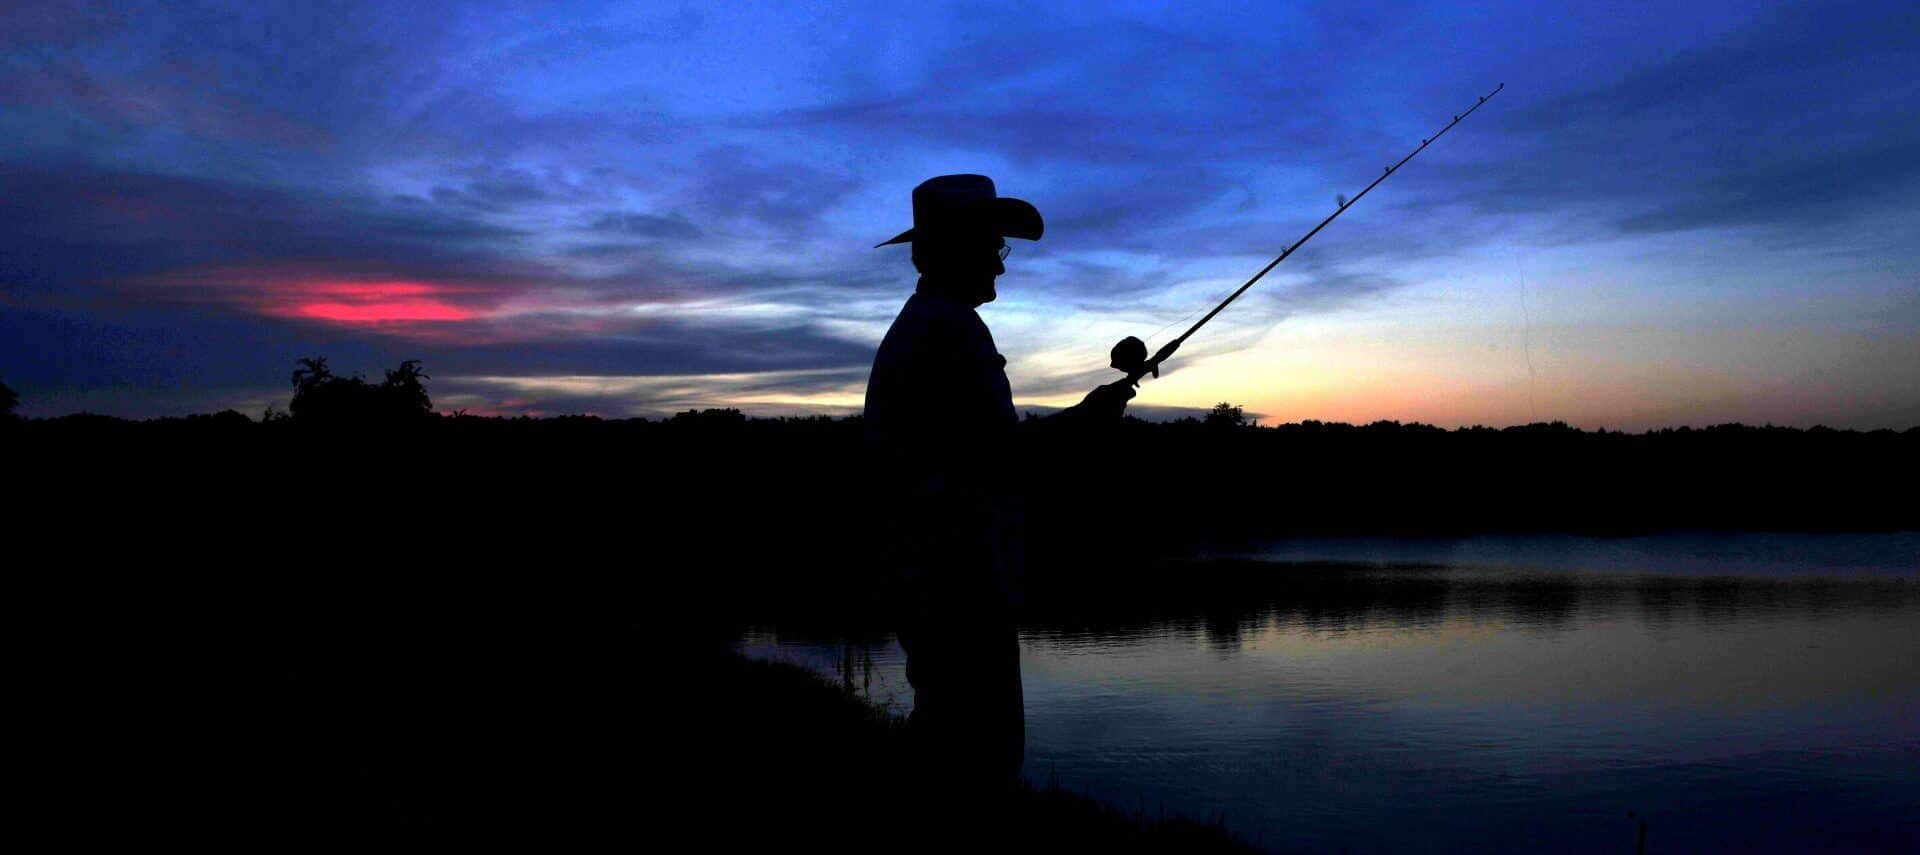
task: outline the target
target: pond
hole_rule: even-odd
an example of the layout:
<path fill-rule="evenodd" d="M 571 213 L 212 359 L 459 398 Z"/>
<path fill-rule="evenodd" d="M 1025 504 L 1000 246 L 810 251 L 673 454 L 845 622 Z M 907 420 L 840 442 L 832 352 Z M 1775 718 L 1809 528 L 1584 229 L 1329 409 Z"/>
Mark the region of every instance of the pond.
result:
<path fill-rule="evenodd" d="M 1644 819 L 1648 850 L 1903 850 L 1920 842 L 1920 533 L 1858 535 L 1686 534 L 1600 539 L 1563 536 L 1409 539 L 1295 540 L 1207 555 L 1257 560 L 1260 573 L 1288 574 L 1279 594 L 1220 613 L 1167 614 L 1104 625 L 1031 623 L 1020 631 L 1027 742 L 1024 774 L 1125 806 L 1225 821 L 1263 846 L 1289 851 L 1512 850 L 1632 851 Z M 898 644 L 887 638 L 854 644 L 791 637 L 762 626 L 738 640 L 742 653 L 813 667 L 904 713 L 913 703 Z"/>

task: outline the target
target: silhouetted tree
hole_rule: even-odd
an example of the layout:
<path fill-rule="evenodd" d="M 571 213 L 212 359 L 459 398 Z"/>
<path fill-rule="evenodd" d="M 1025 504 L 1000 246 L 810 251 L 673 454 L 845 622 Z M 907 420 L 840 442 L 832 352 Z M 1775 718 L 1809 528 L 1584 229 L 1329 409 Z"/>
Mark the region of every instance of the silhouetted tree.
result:
<path fill-rule="evenodd" d="M 417 360 L 409 360 L 386 372 L 386 380 L 378 386 L 367 383 L 361 376 L 342 377 L 333 373 L 322 356 L 299 359 L 299 367 L 290 375 L 295 394 L 287 407 L 292 417 L 301 421 L 336 423 L 404 420 L 422 417 L 431 414 L 431 402 L 422 380 L 428 378 Z"/>
<path fill-rule="evenodd" d="M 695 424 L 742 424 L 747 420 L 740 410 L 732 408 L 709 408 L 702 410 L 688 410 L 677 413 L 672 417 L 673 422 Z"/>
<path fill-rule="evenodd" d="M 14 419 L 14 410 L 18 407 L 19 399 L 17 393 L 3 382 L 0 382 L 0 419 Z"/>
<path fill-rule="evenodd" d="M 330 369 L 324 356 L 317 356 L 298 359 L 299 368 L 292 372 L 290 379 L 295 391 L 288 407 L 292 417 L 308 422 L 350 420 L 365 412 L 366 386 L 360 377 L 344 378 L 334 374 Z"/>
<path fill-rule="evenodd" d="M 327 359 L 323 356 L 300 358 L 297 363 L 302 367 L 296 369 L 291 376 L 291 382 L 297 392 L 323 385 L 335 379 L 327 364 Z"/>
<path fill-rule="evenodd" d="M 1206 415 L 1203 422 L 1206 426 L 1214 428 L 1235 428 L 1243 426 L 1247 423 L 1242 407 L 1234 405 L 1228 402 L 1219 402 Z"/>
<path fill-rule="evenodd" d="M 387 404 L 395 415 L 423 415 L 431 412 L 431 401 L 422 380 L 431 378 L 421 368 L 421 360 L 406 360 L 398 368 L 387 371 L 382 391 Z"/>

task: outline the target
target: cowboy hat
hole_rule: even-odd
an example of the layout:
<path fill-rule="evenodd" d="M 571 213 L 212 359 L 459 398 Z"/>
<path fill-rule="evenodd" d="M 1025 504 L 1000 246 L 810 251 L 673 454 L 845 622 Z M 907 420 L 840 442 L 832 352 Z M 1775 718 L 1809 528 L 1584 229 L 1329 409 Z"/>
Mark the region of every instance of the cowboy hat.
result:
<path fill-rule="evenodd" d="M 970 226 L 986 225 L 999 236 L 1036 240 L 1042 236 L 1043 224 L 1040 214 L 1033 205 L 1021 199 L 997 196 L 993 181 L 984 175 L 970 174 L 936 176 L 923 182 L 914 189 L 912 196 L 914 226 L 875 247 L 912 241 Z"/>

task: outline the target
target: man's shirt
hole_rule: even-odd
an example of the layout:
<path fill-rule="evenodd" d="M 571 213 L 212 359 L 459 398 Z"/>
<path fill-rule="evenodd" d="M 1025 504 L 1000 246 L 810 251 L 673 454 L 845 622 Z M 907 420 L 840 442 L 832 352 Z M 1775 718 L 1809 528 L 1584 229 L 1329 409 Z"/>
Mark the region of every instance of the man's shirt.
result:
<path fill-rule="evenodd" d="M 936 478 L 944 488 L 963 487 L 993 493 L 1005 489 L 1004 474 L 1012 448 L 1010 438 L 1019 425 L 1005 371 L 1005 359 L 998 353 L 989 330 L 970 305 L 923 289 L 909 298 L 881 343 L 872 368 L 865 399 L 865 419 L 870 438 L 879 446 L 884 466 L 905 468 L 892 473 L 914 483 Z"/>
<path fill-rule="evenodd" d="M 880 345 L 867 386 L 865 416 L 882 516 L 889 520 L 906 609 L 923 620 L 932 614 L 991 615 L 1018 602 L 1023 552 L 1015 473 L 1013 437 L 1019 426 L 1004 365 L 987 327 L 970 305 L 921 289 L 907 301 Z"/>

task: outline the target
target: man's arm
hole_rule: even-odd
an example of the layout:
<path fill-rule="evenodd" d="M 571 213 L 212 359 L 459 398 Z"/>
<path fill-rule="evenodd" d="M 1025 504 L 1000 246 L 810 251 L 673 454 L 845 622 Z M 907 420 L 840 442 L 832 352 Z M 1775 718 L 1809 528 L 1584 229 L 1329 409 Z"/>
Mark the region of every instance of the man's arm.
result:
<path fill-rule="evenodd" d="M 1078 404 L 1044 418 L 1058 422 L 1090 423 L 1116 421 L 1123 415 L 1128 401 L 1135 396 L 1134 386 L 1130 381 L 1124 379 L 1094 388 Z"/>

